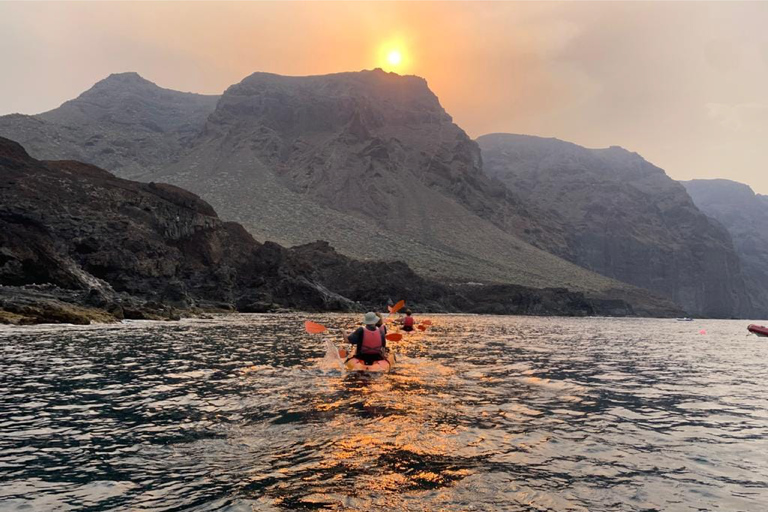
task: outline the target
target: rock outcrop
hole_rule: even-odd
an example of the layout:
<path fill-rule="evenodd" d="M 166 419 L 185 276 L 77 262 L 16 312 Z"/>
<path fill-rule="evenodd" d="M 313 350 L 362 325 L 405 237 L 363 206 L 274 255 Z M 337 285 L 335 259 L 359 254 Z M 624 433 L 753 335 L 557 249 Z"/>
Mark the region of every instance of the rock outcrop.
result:
<path fill-rule="evenodd" d="M 768 196 L 756 194 L 749 186 L 728 180 L 718 179 L 716 180 L 693 180 L 682 183 L 699 209 L 722 224 L 730 233 L 739 256 L 753 308 L 750 314 L 752 318 L 768 318 Z"/>
<path fill-rule="evenodd" d="M 0 321 L 18 323 L 47 321 L 77 323 L 118 318 L 177 318 L 181 313 L 195 308 L 263 312 L 281 309 L 354 311 L 375 306 L 381 309 L 388 299 L 408 297 L 410 303 L 440 311 L 462 310 L 538 314 L 635 314 L 627 304 L 591 300 L 578 293 L 561 290 L 535 290 L 522 287 L 493 289 L 506 297 L 500 306 L 492 294 L 477 293 L 474 287 L 450 287 L 420 278 L 405 263 L 359 262 L 338 254 L 325 242 L 288 249 L 272 242 L 259 243 L 240 225 L 220 220 L 211 206 L 192 193 L 171 185 L 122 180 L 95 166 L 72 161 L 39 161 L 30 157 L 20 145 L 0 137 Z"/>
<path fill-rule="evenodd" d="M 724 318 L 747 315 L 751 308 L 739 260 L 728 232 L 697 209 L 682 185 L 668 177 L 663 170 L 651 164 L 638 155 L 617 147 L 602 149 L 588 149 L 561 140 L 509 134 L 493 134 L 479 137 L 486 171 L 558 219 L 565 237 L 565 246 L 543 247 L 595 272 L 659 293 L 675 301 L 691 314 Z"/>

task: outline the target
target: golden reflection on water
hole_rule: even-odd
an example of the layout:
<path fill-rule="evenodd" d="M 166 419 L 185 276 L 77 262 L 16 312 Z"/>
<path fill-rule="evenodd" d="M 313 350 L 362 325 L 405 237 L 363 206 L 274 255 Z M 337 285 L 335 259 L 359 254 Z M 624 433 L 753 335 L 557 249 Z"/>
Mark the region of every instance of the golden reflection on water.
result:
<path fill-rule="evenodd" d="M 312 407 L 318 414 L 337 413 L 327 419 L 326 427 L 336 434 L 336 439 L 330 448 L 324 451 L 318 466 L 326 470 L 342 471 L 343 476 L 354 475 L 354 485 L 371 493 L 383 492 L 390 493 L 405 489 L 416 489 L 447 485 L 472 473 L 468 468 L 452 467 L 449 461 L 456 452 L 466 449 L 468 438 L 463 437 L 464 427 L 440 422 L 435 416 L 442 411 L 434 406 L 437 401 L 443 400 L 448 396 L 441 391 L 455 372 L 437 362 L 407 358 L 403 353 L 428 343 L 425 333 L 407 335 L 392 348 L 401 354 L 394 371 L 386 375 L 367 375 L 345 374 L 327 378 L 321 392 L 313 394 Z"/>
<path fill-rule="evenodd" d="M 705 340 L 675 323 L 644 320 L 498 318 L 469 316 L 441 316 L 430 329 L 391 344 L 400 359 L 392 374 L 373 376 L 355 375 L 321 365 L 324 338 L 297 334 L 303 315 L 232 316 L 222 320 L 127 328 L 50 329 L 9 335 L 3 341 L 4 386 L 0 387 L 0 413 L 10 419 L 1 438 L 0 497 L 32 510 L 83 508 L 216 510 L 273 512 L 277 510 L 463 511 L 468 510 L 676 510 L 680 504 L 711 510 L 763 510 L 768 483 L 765 380 L 768 368 L 751 360 L 765 345 L 743 337 L 743 326 L 728 322 L 706 325 L 712 335 Z M 317 320 L 336 329 L 352 329 L 359 317 L 329 314 Z M 130 478 L 131 486 L 111 479 Z"/>

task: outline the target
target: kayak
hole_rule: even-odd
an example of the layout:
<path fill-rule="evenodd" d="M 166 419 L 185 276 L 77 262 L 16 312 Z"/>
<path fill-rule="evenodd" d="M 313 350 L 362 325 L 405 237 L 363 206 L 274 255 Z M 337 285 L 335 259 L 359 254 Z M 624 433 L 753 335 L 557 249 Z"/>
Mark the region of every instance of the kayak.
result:
<path fill-rule="evenodd" d="M 748 330 L 752 333 L 762 337 L 768 337 L 768 327 L 760 326 L 753 324 L 752 324 L 748 326 Z"/>
<path fill-rule="evenodd" d="M 369 365 L 365 364 L 362 360 L 353 357 L 349 359 L 344 363 L 345 367 L 348 371 L 365 372 L 387 372 L 392 369 L 396 361 L 394 353 L 390 351 L 386 359 L 383 359 L 376 361 Z"/>

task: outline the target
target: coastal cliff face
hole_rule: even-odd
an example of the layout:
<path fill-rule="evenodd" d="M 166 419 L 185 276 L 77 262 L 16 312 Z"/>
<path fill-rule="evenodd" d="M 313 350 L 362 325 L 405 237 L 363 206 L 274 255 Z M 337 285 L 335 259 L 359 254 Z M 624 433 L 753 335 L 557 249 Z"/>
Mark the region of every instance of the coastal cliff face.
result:
<path fill-rule="evenodd" d="M 76 158 L 112 169 L 119 175 L 172 183 L 204 197 L 224 219 L 240 222 L 257 240 L 271 240 L 284 245 L 300 245 L 324 238 L 345 255 L 366 260 L 402 260 L 424 277 L 454 282 L 498 282 L 538 288 L 562 287 L 587 293 L 592 297 L 631 296 L 636 306 L 648 312 L 670 306 L 654 296 L 580 268 L 527 243 L 521 236 L 547 247 L 563 246 L 558 224 L 548 222 L 547 214 L 528 207 L 524 201 L 482 172 L 479 148 L 448 116 L 424 80 L 375 70 L 313 77 L 286 77 L 257 72 L 227 90 L 219 99 L 164 90 L 134 74 L 112 75 L 76 99 L 51 112 L 35 116 L 0 116 L 0 134 L 30 142 L 33 155 L 44 158 Z M 105 137 L 95 142 L 86 135 L 97 128 Z"/>
<path fill-rule="evenodd" d="M 326 242 L 288 249 L 273 243 L 258 243 L 238 224 L 220 221 L 212 207 L 192 193 L 171 185 L 122 180 L 94 166 L 73 161 L 39 161 L 30 157 L 20 145 L 0 137 L 0 321 L 21 322 L 51 321 L 85 323 L 90 320 L 171 317 L 191 307 L 260 312 L 282 308 L 353 311 L 376 305 L 381 308 L 390 298 L 410 294 L 413 305 L 428 305 L 438 310 L 490 309 L 491 305 L 483 298 L 422 279 L 402 263 L 356 262 L 335 252 Z M 506 312 L 577 314 L 634 313 L 626 304 L 590 301 L 582 295 L 565 291 L 539 291 L 518 287 L 517 300 L 507 303 Z"/>
<path fill-rule="evenodd" d="M 753 306 L 752 318 L 768 318 L 768 196 L 756 194 L 749 186 L 728 180 L 693 180 L 682 183 L 698 208 L 706 214 L 719 222 L 727 229 L 731 236 L 740 259 L 747 286 Z"/>
<path fill-rule="evenodd" d="M 543 209 L 547 208 L 556 216 L 566 236 L 566 246 L 546 248 L 564 255 L 571 261 L 607 276 L 651 290 L 670 298 L 692 314 L 724 318 L 747 315 L 752 308 L 739 261 L 728 232 L 698 209 L 681 185 L 668 177 L 663 170 L 651 164 L 638 155 L 617 147 L 605 149 L 589 149 L 555 139 L 506 134 L 495 134 L 479 137 L 486 171 Z"/>
<path fill-rule="evenodd" d="M 593 271 L 574 256 L 571 229 L 548 204 L 530 200 L 527 190 L 506 186 L 485 173 L 479 147 L 451 119 L 423 79 L 376 70 L 309 77 L 288 77 L 256 72 L 217 98 L 164 90 L 134 74 L 113 75 L 56 110 L 36 116 L 0 116 L 0 134 L 29 144 L 33 156 L 49 159 L 74 158 L 114 170 L 119 176 L 171 183 L 202 196 L 225 220 L 240 222 L 256 239 L 291 246 L 326 240 L 342 254 L 361 260 L 402 260 L 423 277 L 450 283 L 474 282 L 510 284 L 538 288 L 561 288 L 584 293 L 592 299 L 618 299 L 631 302 L 637 311 L 661 315 L 674 308 L 668 299 L 644 290 L 660 288 L 639 278 L 631 281 L 636 287 Z M 675 295 L 690 304 L 698 302 L 682 293 Z M 728 316 L 724 310 L 709 308 L 720 316 Z M 712 290 L 690 291 L 703 297 Z M 658 253 L 671 250 L 661 245 Z M 726 302 L 730 292 L 723 290 Z"/>

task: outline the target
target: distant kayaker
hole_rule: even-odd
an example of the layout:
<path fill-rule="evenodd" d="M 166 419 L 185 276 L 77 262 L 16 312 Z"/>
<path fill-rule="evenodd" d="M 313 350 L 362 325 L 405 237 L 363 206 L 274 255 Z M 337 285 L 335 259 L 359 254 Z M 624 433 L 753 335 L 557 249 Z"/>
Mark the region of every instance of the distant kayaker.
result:
<path fill-rule="evenodd" d="M 405 316 L 402 320 L 403 330 L 409 332 L 414 330 L 415 320 L 410 309 L 405 310 Z"/>
<path fill-rule="evenodd" d="M 353 357 L 361 360 L 369 365 L 378 360 L 386 359 L 386 328 L 377 324 L 383 323 L 381 317 L 373 312 L 365 313 L 364 320 L 364 327 L 360 327 L 352 333 L 346 337 L 347 341 L 356 347 Z"/>

